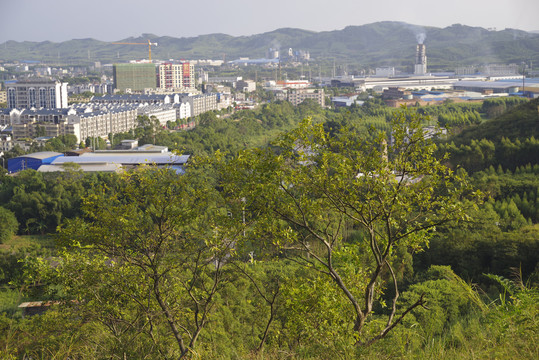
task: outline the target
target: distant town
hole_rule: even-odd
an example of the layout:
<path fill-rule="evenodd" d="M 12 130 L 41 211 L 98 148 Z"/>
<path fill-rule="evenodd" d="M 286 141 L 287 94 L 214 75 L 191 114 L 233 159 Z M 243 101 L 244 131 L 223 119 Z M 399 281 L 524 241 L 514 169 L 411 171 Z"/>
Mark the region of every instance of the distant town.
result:
<path fill-rule="evenodd" d="M 231 111 L 253 109 L 262 101 L 289 101 L 294 107 L 309 98 L 323 107 L 338 107 L 361 106 L 363 102 L 358 96 L 362 93 L 378 94 L 387 106 L 432 105 L 450 101 L 454 102 L 477 101 L 493 97 L 516 96 L 534 98 L 539 96 L 539 80 L 526 77 L 518 64 L 493 64 L 459 67 L 452 72 L 428 72 L 428 48 L 419 37 L 415 49 L 415 58 L 409 60 L 413 67 L 413 73 L 406 73 L 394 67 L 378 67 L 360 75 L 336 74 L 335 65 L 331 74 L 312 73 L 316 66 L 308 51 L 289 48 L 286 52 L 269 47 L 265 58 L 258 59 L 240 58 L 226 62 L 222 60 L 151 60 L 151 49 L 158 44 L 148 41 L 148 59 L 110 64 L 95 62 L 93 66 L 77 66 L 57 67 L 34 61 L 20 61 L 1 64 L 0 71 L 4 77 L 0 94 L 0 151 L 7 152 L 18 146 L 27 152 L 33 145 L 63 135 L 74 135 L 82 148 L 85 143 L 92 149 L 91 139 L 100 138 L 110 143 L 109 137 L 131 131 L 139 125 L 139 116 L 156 119 L 162 127 L 174 131 L 188 130 L 196 126 L 196 117 L 207 112 Z M 247 68 L 255 70 L 255 77 L 237 75 Z M 146 45 L 146 43 L 116 43 L 127 45 Z M 25 168 L 20 166 L 9 170 L 16 171 Z M 294 78 L 289 78 L 288 74 L 299 74 Z M 302 69 L 309 67 L 308 73 Z"/>

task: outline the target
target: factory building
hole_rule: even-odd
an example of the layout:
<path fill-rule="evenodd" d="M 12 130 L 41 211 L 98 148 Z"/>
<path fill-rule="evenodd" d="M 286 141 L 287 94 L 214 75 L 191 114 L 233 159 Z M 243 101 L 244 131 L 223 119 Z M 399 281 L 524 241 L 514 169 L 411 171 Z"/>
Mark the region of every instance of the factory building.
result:
<path fill-rule="evenodd" d="M 45 164 L 51 164 L 53 160 L 59 157 L 63 156 L 63 154 L 55 152 L 39 152 L 8 159 L 8 172 L 11 173 L 18 172 L 23 170 L 30 169 L 37 170 L 41 166 Z"/>
<path fill-rule="evenodd" d="M 66 164 L 76 164 L 83 171 L 116 172 L 120 172 L 146 165 L 172 169 L 178 173 L 185 173 L 185 166 L 189 159 L 190 155 L 179 155 L 169 152 L 167 147 L 157 147 L 153 150 L 153 146 L 142 146 L 131 150 L 112 150 L 91 152 L 73 153 L 70 156 L 54 152 L 41 152 L 29 154 L 18 157 L 12 158 L 8 160 L 8 171 L 12 173 L 28 169 L 33 169 L 42 172 L 66 171 Z"/>

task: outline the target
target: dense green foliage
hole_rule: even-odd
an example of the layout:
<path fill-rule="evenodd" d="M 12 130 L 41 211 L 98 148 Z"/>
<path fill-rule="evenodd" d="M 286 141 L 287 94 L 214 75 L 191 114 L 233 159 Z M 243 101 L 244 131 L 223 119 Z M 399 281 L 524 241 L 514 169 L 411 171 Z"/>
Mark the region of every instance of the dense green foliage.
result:
<path fill-rule="evenodd" d="M 170 132 L 143 118 L 136 137 L 208 157 L 196 157 L 185 175 L 179 177 L 169 171 L 144 168 L 121 175 L 87 175 L 73 169 L 53 175 L 27 170 L 16 176 L 0 175 L 0 202 L 20 223 L 19 233 L 54 233 L 60 224 L 61 231 L 54 250 L 45 239 L 13 237 L 0 247 L 0 358 L 139 358 L 158 359 L 178 357 L 216 359 L 438 358 L 443 359 L 493 358 L 537 359 L 539 255 L 537 129 L 537 103 L 505 99 L 506 112 L 492 120 L 498 100 L 481 104 L 454 104 L 417 108 L 419 118 L 412 112 L 400 116 L 401 124 L 432 125 L 445 116 L 481 115 L 481 121 L 454 122 L 454 135 L 438 144 L 422 139 L 420 130 L 409 131 L 388 122 L 398 110 L 386 108 L 377 98 L 369 98 L 364 107 L 329 110 L 308 102 L 295 109 L 288 102 L 265 104 L 255 110 L 226 114 L 209 113 L 196 119 L 197 127 L 188 131 Z M 415 185 L 400 186 L 391 179 L 390 163 L 417 174 L 431 174 Z M 42 315 L 21 318 L 20 301 L 60 300 Z M 354 298 L 358 297 L 361 310 L 369 308 L 361 333 Z M 484 193 L 484 203 L 469 199 L 469 186 Z M 403 147 L 382 141 L 391 132 Z M 378 338 L 388 325 L 388 319 L 400 322 Z M 268 148 L 267 142 L 283 131 L 288 131 Z M 452 154 L 449 159 L 434 156 L 444 150 Z M 441 221 L 460 217 L 461 223 Z M 376 337 L 369 347 L 360 345 Z"/>
<path fill-rule="evenodd" d="M 496 146 L 504 137 L 514 142 L 518 139 L 522 142 L 524 139 L 532 137 L 539 138 L 539 128 L 537 124 L 539 120 L 539 99 L 529 101 L 517 98 L 506 98 L 500 99 L 485 100 L 481 108 L 481 112 L 489 113 L 494 108 L 501 107 L 501 112 L 496 111 L 489 117 L 495 117 L 476 126 L 472 126 L 464 129 L 448 141 L 454 141 L 457 145 L 470 144 L 473 139 L 477 141 L 484 139 L 494 142 Z"/>
<path fill-rule="evenodd" d="M 518 139 L 512 142 L 509 138 L 502 137 L 500 141 L 496 143 L 485 138 L 478 140 L 472 139 L 469 144 L 463 144 L 458 146 L 453 142 L 441 146 L 441 151 L 449 153 L 451 162 L 459 165 L 470 172 L 474 172 L 487 169 L 494 166 L 499 166 L 514 172 L 517 168 L 536 163 L 539 151 L 539 140 L 533 136 L 528 138 Z"/>
<path fill-rule="evenodd" d="M 190 120 L 197 125 L 192 129 L 185 131 L 170 131 L 161 127 L 152 119 L 145 117 L 139 117 L 139 127 L 132 132 L 114 135 L 114 143 L 118 144 L 121 139 L 130 139 L 134 137 L 139 139 L 139 144 L 149 143 L 166 146 L 172 150 L 178 150 L 185 154 L 204 155 L 211 155 L 217 150 L 233 154 L 242 149 L 267 145 L 269 141 L 283 131 L 289 130 L 297 126 L 301 120 L 308 116 L 314 116 L 322 118 L 324 111 L 317 103 L 307 101 L 294 108 L 289 102 L 281 102 L 264 104 L 254 111 L 246 110 L 240 111 L 231 115 L 212 112 L 204 113 Z"/>
<path fill-rule="evenodd" d="M 17 176 L 0 175 L 0 202 L 7 209 L 13 212 L 19 224 L 18 230 L 22 234 L 36 234 L 53 233 L 65 218 L 72 218 L 80 215 L 81 198 L 85 195 L 86 191 L 96 184 L 101 183 L 109 183 L 114 176 L 110 174 L 86 174 L 70 168 L 66 164 L 66 171 L 59 173 L 43 173 L 32 170 L 21 171 Z"/>
<path fill-rule="evenodd" d="M 0 207 L 0 245 L 7 240 L 11 239 L 11 237 L 18 231 L 19 224 L 14 214 L 9 210 L 3 207 Z"/>

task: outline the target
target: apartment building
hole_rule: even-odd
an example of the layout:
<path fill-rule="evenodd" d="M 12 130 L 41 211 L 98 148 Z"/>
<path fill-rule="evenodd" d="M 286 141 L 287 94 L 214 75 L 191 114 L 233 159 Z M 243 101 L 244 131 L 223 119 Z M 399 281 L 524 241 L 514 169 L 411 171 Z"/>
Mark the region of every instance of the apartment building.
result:
<path fill-rule="evenodd" d="M 138 115 L 151 117 L 153 116 L 158 119 L 161 125 L 164 126 L 169 122 L 175 122 L 177 118 L 177 112 L 172 104 L 164 104 L 162 105 L 151 105 L 139 107 L 137 110 Z"/>
<path fill-rule="evenodd" d="M 187 98 L 191 106 L 191 115 L 196 116 L 208 111 L 216 110 L 218 109 L 217 102 L 217 94 L 213 93 L 204 94 L 189 96 Z"/>
<path fill-rule="evenodd" d="M 191 105 L 187 98 L 182 98 L 180 102 L 173 105 L 173 106 L 176 111 L 176 119 L 186 119 L 191 117 L 192 116 L 191 109 Z"/>
<path fill-rule="evenodd" d="M 235 88 L 237 89 L 236 90 L 244 92 L 252 92 L 256 91 L 256 82 L 252 80 L 241 80 L 237 82 Z"/>
<path fill-rule="evenodd" d="M 22 80 L 12 83 L 6 84 L 7 102 L 7 107 L 11 109 L 16 108 L 24 109 L 37 108 L 65 108 L 68 106 L 67 83 L 46 79 L 35 78 L 33 79 Z"/>
<path fill-rule="evenodd" d="M 291 102 L 295 107 L 307 99 L 311 99 L 318 103 L 321 107 L 325 106 L 325 95 L 323 89 L 298 89 L 294 90 L 289 90 L 287 98 L 289 102 Z"/>
<path fill-rule="evenodd" d="M 159 74 L 158 80 L 159 79 L 158 87 L 164 89 L 178 89 L 182 91 L 181 89 L 191 89 L 196 87 L 194 66 L 189 62 L 184 62 L 179 64 L 167 63 L 159 65 L 158 75 Z"/>
<path fill-rule="evenodd" d="M 111 134 L 129 131 L 137 126 L 137 106 L 133 105 L 125 105 L 123 106 L 117 106 L 103 107 L 96 109 L 81 106 L 62 109 L 35 109 L 15 110 L 11 112 L 11 121 L 13 132 L 13 139 L 16 140 L 24 138 L 34 138 L 40 136 L 55 137 L 61 135 L 71 134 L 76 136 L 79 141 L 83 141 L 89 137 L 105 137 Z"/>
<path fill-rule="evenodd" d="M 96 104 L 168 104 L 175 103 L 179 102 L 180 96 L 179 94 L 127 94 L 121 95 L 116 94 L 112 95 L 95 96 L 91 98 L 91 103 Z"/>
<path fill-rule="evenodd" d="M 110 134 L 123 133 L 131 130 L 137 127 L 137 107 L 132 105 L 125 105 L 123 106 L 116 106 L 99 110 L 94 112 L 79 113 L 70 117 L 69 124 L 78 125 L 78 134 L 76 133 L 77 129 L 73 128 L 80 141 L 84 140 L 89 137 L 106 137 Z"/>

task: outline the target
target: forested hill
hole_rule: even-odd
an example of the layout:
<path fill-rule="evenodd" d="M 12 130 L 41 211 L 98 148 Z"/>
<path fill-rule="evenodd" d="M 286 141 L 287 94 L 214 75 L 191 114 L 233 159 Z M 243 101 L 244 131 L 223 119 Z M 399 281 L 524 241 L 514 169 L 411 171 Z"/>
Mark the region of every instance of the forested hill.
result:
<path fill-rule="evenodd" d="M 235 37 L 223 34 L 211 34 L 188 38 L 178 38 L 148 34 L 116 41 L 145 43 L 149 40 L 160 44 L 151 50 L 154 59 L 221 59 L 232 60 L 241 57 L 260 58 L 265 57 L 268 48 L 280 48 L 284 54 L 289 49 L 309 51 L 313 60 L 336 60 L 338 64 L 358 64 L 364 66 L 412 66 L 418 38 L 425 38 L 430 70 L 435 70 L 469 64 L 534 62 L 539 64 L 539 34 L 530 33 L 513 29 L 495 31 L 457 24 L 445 28 L 425 27 L 398 22 L 387 21 L 358 26 L 348 26 L 341 30 L 318 32 L 288 28 L 284 28 L 256 35 Z M 33 60 L 48 62 L 70 62 L 74 63 L 99 61 L 108 62 L 147 58 L 147 47 L 132 45 L 119 45 L 93 39 L 75 39 L 59 43 L 46 42 L 21 42 L 9 41 L 0 45 L 0 61 Z"/>
<path fill-rule="evenodd" d="M 477 125 L 466 128 L 460 133 L 452 137 L 449 141 L 453 141 L 457 144 L 468 144 L 473 140 L 479 140 L 484 139 L 498 143 L 504 138 L 514 141 L 518 139 L 521 140 L 532 137 L 539 138 L 539 99 L 535 99 L 531 101 L 512 107 L 510 101 L 505 101 L 498 99 L 485 101 L 483 108 L 487 110 L 499 108 L 495 111 L 503 112 L 501 115 L 493 119 L 485 121 Z"/>
<path fill-rule="evenodd" d="M 454 135 L 441 145 L 442 152 L 448 152 L 450 156 L 450 162 L 454 165 L 459 165 L 469 172 L 475 172 L 487 169 L 492 166 L 514 171 L 521 167 L 539 165 L 539 99 L 537 99 L 516 105 L 518 98 L 486 100 L 483 104 L 483 111 L 496 110 L 505 111 L 500 115 L 491 120 L 484 121 L 480 124 L 466 128 L 460 133 Z"/>

